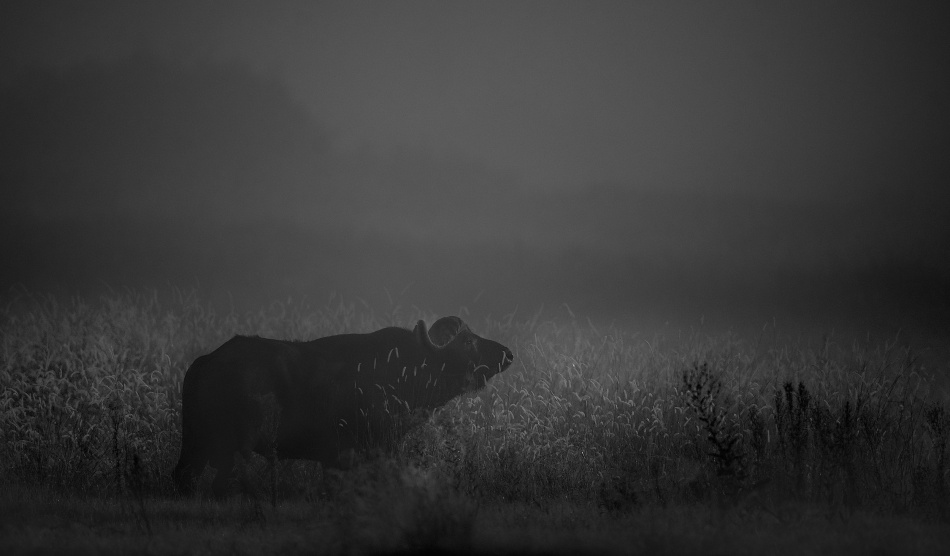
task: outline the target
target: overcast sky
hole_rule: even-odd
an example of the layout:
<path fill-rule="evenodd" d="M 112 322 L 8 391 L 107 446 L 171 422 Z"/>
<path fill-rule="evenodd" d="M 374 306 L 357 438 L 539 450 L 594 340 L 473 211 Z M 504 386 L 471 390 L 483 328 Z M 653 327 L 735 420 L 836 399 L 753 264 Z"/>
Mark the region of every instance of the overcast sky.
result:
<path fill-rule="evenodd" d="M 712 266 L 730 279 L 749 274 L 768 281 L 792 271 L 824 273 L 894 265 L 938 270 L 926 279 L 946 286 L 950 245 L 946 184 L 950 183 L 950 111 L 946 81 L 950 60 L 947 21 L 937 3 L 877 2 L 542 2 L 4 2 L 0 15 L 0 73 L 5 121 L 7 216 L 49 222 L 76 217 L 158 213 L 174 223 L 192 207 L 211 222 L 223 216 L 306 227 L 328 226 L 356 242 L 380 233 L 407 249 L 421 244 L 484 243 L 556 256 L 578 252 L 617 264 L 695 270 Z"/>
<path fill-rule="evenodd" d="M 926 3 L 726 2 L 661 2 L 399 2 L 387 3 L 255 2 L 81 2 L 27 2 L 20 15 L 3 17 L 3 76 L 31 64 L 64 68 L 119 60 L 140 52 L 156 53 L 175 62 L 223 61 L 244 64 L 281 81 L 342 146 L 390 152 L 402 149 L 466 158 L 512 174 L 529 185 L 576 187 L 611 180 L 646 188 L 729 189 L 796 195 L 806 191 L 884 186 L 903 178 L 927 179 L 920 166 L 933 166 L 945 151 L 948 123 L 944 80 L 950 61 L 943 9 Z"/>

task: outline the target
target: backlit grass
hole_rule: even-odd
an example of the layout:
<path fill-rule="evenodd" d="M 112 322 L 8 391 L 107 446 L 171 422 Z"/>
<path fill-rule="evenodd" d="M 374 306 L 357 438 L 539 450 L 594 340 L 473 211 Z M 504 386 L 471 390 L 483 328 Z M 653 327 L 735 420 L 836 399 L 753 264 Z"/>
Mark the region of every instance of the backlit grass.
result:
<path fill-rule="evenodd" d="M 191 538 L 208 552 L 229 551 L 219 537 L 234 538 L 236 552 L 253 552 L 259 546 L 338 551 L 435 546 L 462 548 L 590 546 L 612 551 L 663 549 L 690 551 L 708 540 L 705 529 L 734 531 L 722 549 L 734 553 L 788 539 L 800 527 L 823 531 L 835 546 L 859 550 L 866 540 L 840 524 L 893 528 L 892 545 L 925 534 L 917 549 L 923 553 L 946 532 L 947 442 L 950 425 L 946 399 L 911 353 L 895 345 L 837 344 L 832 337 L 818 345 L 791 345 L 766 331 L 758 338 L 689 334 L 647 338 L 573 319 L 563 322 L 508 317 L 470 324 L 479 335 L 500 341 L 514 350 L 515 364 L 477 395 L 456 399 L 404 440 L 397 453 L 374 459 L 346 473 L 326 472 L 313 462 L 282 462 L 273 474 L 262 457 L 249 462 L 253 486 L 239 501 L 208 501 L 206 473 L 198 500 L 176 498 L 169 477 L 180 447 L 180 388 L 187 365 L 237 333 L 303 340 L 343 332 L 366 332 L 390 325 L 410 326 L 419 317 L 431 322 L 438 316 L 394 306 L 383 312 L 333 299 L 323 307 L 283 301 L 249 314 L 216 313 L 192 294 L 180 293 L 174 302 L 160 303 L 155 293 L 128 292 L 64 303 L 40 294 L 13 292 L 2 297 L 0 338 L 0 467 L 2 471 L 4 532 L 10 548 L 26 550 L 41 542 L 29 531 L 55 529 L 68 539 L 77 523 L 89 529 L 113 522 L 115 545 L 89 545 L 89 552 L 127 550 L 149 541 L 156 552 L 180 552 Z M 659 519 L 682 520 L 650 536 L 642 527 Z"/>

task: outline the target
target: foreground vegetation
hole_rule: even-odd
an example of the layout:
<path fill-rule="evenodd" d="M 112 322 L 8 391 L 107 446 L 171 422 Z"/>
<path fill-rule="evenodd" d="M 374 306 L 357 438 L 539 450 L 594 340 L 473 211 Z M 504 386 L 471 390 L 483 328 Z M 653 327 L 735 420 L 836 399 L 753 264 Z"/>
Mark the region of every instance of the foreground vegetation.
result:
<path fill-rule="evenodd" d="M 301 340 L 347 331 L 367 331 L 436 317 L 396 306 L 381 314 L 334 299 L 322 308 L 287 301 L 251 314 L 217 313 L 191 294 L 179 294 L 172 303 L 160 303 L 156 294 L 132 292 L 62 303 L 46 296 L 11 293 L 0 299 L 0 553 L 41 549 L 91 552 L 346 552 L 414 548 L 563 550 L 770 553 L 834 550 L 935 553 L 948 541 L 947 443 L 950 426 L 946 397 L 909 351 L 890 344 L 792 346 L 766 333 L 755 339 L 701 335 L 643 338 L 573 319 L 565 322 L 513 318 L 470 323 L 480 335 L 501 341 L 515 352 L 515 364 L 477 395 L 453 401 L 403 442 L 398 452 L 368 461 L 348 473 L 326 472 L 314 463 L 287 461 L 270 470 L 263 457 L 250 462 L 253 486 L 243 498 L 223 502 L 177 499 L 168 476 L 178 457 L 181 380 L 190 362 L 238 332 Z"/>

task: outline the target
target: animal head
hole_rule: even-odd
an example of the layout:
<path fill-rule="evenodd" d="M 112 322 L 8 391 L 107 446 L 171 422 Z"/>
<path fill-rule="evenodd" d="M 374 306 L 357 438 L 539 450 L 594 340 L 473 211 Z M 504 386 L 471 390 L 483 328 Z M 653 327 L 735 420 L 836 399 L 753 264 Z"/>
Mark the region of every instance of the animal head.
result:
<path fill-rule="evenodd" d="M 464 376 L 460 377 L 465 389 L 469 391 L 476 390 L 483 387 L 491 377 L 504 371 L 513 362 L 513 354 L 508 348 L 499 343 L 476 335 L 459 317 L 449 316 L 437 320 L 428 331 L 423 320 L 418 321 L 414 331 L 417 339 L 426 351 L 432 353 L 447 363 L 446 368 L 464 372 Z"/>

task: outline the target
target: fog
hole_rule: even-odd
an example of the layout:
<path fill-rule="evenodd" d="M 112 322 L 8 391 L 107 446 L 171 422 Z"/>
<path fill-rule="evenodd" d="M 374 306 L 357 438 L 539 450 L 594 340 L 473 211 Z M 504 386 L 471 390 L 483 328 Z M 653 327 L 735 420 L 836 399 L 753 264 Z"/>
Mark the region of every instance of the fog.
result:
<path fill-rule="evenodd" d="M 921 9 L 882 4 L 767 6 L 749 4 L 546 4 L 387 4 L 235 3 L 217 7 L 167 4 L 5 4 L 0 22 L 0 111 L 2 254 L 1 288 L 88 295 L 126 287 L 197 287 L 206 298 L 244 310 L 290 296 L 321 304 L 334 293 L 384 312 L 395 303 L 444 314 L 576 316 L 650 332 L 695 326 L 756 332 L 766 324 L 800 330 L 911 337 L 943 350 L 950 330 L 950 205 L 943 190 L 950 176 L 950 121 L 944 86 L 948 61 L 943 21 Z"/>

